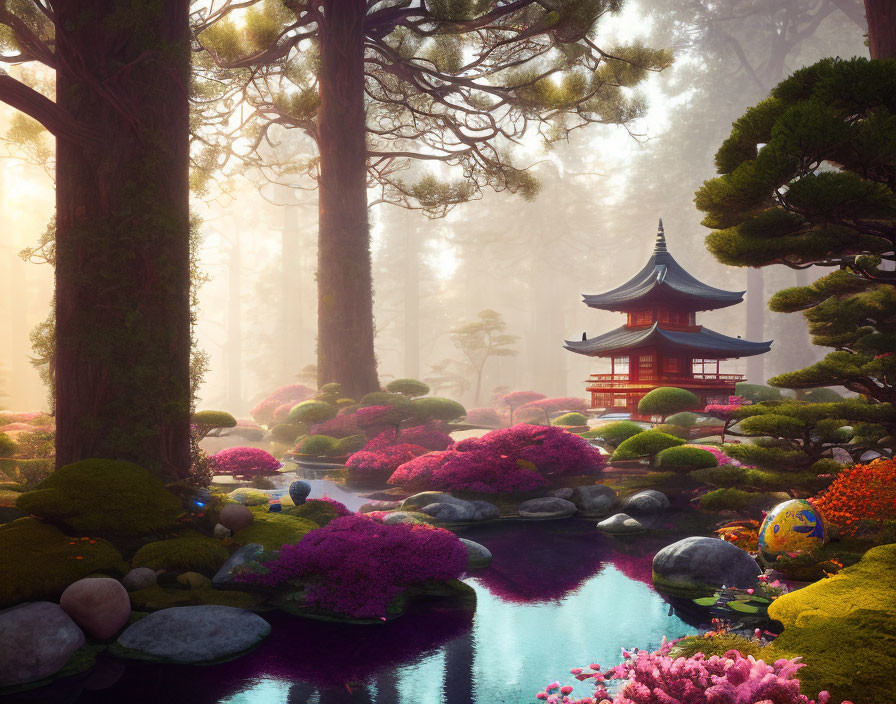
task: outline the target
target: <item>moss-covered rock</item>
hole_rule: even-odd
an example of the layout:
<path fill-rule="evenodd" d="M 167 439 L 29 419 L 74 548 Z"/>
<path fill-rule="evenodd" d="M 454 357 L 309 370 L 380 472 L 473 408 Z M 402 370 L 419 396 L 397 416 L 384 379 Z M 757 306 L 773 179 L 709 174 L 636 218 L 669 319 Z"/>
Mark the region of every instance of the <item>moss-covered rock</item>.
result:
<path fill-rule="evenodd" d="M 38 489 L 22 494 L 17 501 L 18 508 L 48 521 L 66 526 L 78 534 L 147 535 L 170 529 L 183 510 L 180 500 L 168 490 L 157 476 L 136 464 L 120 460 L 88 459 L 62 467 L 38 485 Z"/>
<path fill-rule="evenodd" d="M 285 514 L 314 523 L 318 527 L 322 527 L 328 524 L 332 520 L 344 514 L 340 513 L 333 505 L 326 501 L 322 501 L 310 500 L 303 504 L 283 511 Z"/>
<path fill-rule="evenodd" d="M 124 573 L 126 565 L 117 549 L 111 544 L 99 538 L 69 537 L 53 526 L 32 518 L 21 518 L 0 527 L 0 610 L 25 601 L 56 600 L 70 584 L 93 573 L 102 573 L 117 576 Z"/>
<path fill-rule="evenodd" d="M 666 448 L 657 454 L 655 463 L 658 468 L 676 471 L 689 471 L 717 466 L 717 460 L 711 452 L 696 447 L 682 446 Z"/>
<path fill-rule="evenodd" d="M 234 490 L 227 495 L 230 500 L 247 506 L 255 506 L 268 505 L 271 499 L 270 495 L 261 490 L 243 487 Z"/>
<path fill-rule="evenodd" d="M 611 461 L 621 461 L 637 459 L 643 457 L 652 457 L 667 448 L 685 444 L 684 440 L 657 430 L 647 430 L 631 437 L 621 443 L 611 457 Z"/>
<path fill-rule="evenodd" d="M 892 674 L 896 669 L 896 581 L 892 578 L 896 570 L 896 543 L 870 549 L 858 564 L 844 569 L 836 575 L 780 597 L 769 606 L 769 615 L 784 624 L 784 631 L 768 649 L 774 657 L 802 657 L 807 666 L 800 671 L 801 692 L 813 697 L 822 689 L 830 690 L 832 702 L 848 699 L 865 704 L 893 704 Z"/>
<path fill-rule="evenodd" d="M 735 487 L 742 489 L 756 489 L 762 491 L 784 491 L 789 489 L 814 487 L 819 481 L 816 475 L 812 472 L 777 472 L 753 468 L 728 465 L 699 469 L 691 472 L 690 476 L 698 482 L 724 488 Z"/>
<path fill-rule="evenodd" d="M 669 416 L 665 419 L 665 423 L 687 429 L 689 429 L 695 426 L 698 419 L 698 414 L 691 412 L 680 412 Z"/>
<path fill-rule="evenodd" d="M 725 488 L 712 491 L 700 497 L 700 507 L 705 510 L 716 511 L 728 510 L 748 514 L 756 513 L 760 511 L 769 509 L 778 503 L 788 500 L 790 496 L 784 493 L 763 493 L 742 491 L 734 488 Z"/>
<path fill-rule="evenodd" d="M 229 557 L 228 551 L 220 541 L 197 533 L 179 537 L 147 543 L 136 552 L 131 561 L 132 567 L 147 567 L 155 570 L 176 571 L 187 570 L 213 576 Z"/>
<path fill-rule="evenodd" d="M 297 543 L 309 532 L 319 527 L 317 523 L 298 516 L 290 515 L 286 512 L 275 513 L 269 512 L 265 507 L 252 507 L 254 519 L 251 525 L 233 535 L 232 540 L 239 545 L 254 543 L 260 544 L 267 550 L 278 550 L 284 545 Z M 290 511 L 295 509 L 286 509 Z"/>
<path fill-rule="evenodd" d="M 219 590 L 207 585 L 196 589 L 158 586 L 154 585 L 147 588 L 129 593 L 132 608 L 144 611 L 153 611 L 171 607 L 205 605 L 214 605 L 229 606 L 237 608 L 250 608 L 257 605 L 259 599 L 257 595 L 242 591 L 232 590 Z"/>

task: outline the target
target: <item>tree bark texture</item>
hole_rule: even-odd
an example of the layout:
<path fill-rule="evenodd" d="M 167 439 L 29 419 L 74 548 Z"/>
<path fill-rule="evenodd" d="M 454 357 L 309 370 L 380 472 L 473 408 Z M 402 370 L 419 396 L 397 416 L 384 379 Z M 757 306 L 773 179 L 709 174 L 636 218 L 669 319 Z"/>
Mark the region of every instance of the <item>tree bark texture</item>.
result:
<path fill-rule="evenodd" d="M 868 27 L 869 48 L 872 59 L 882 59 L 896 57 L 896 4 L 891 0 L 865 0 L 865 8 Z"/>
<path fill-rule="evenodd" d="M 339 382 L 345 395 L 355 398 L 379 389 L 373 341 L 373 297 L 366 184 L 366 128 L 364 98 L 364 39 L 363 26 L 367 4 L 362 0 L 323 0 L 324 15 L 320 29 L 320 59 L 319 86 L 321 100 L 318 137 L 320 157 L 319 197 L 318 308 L 318 383 Z"/>
<path fill-rule="evenodd" d="M 76 122 L 102 135 L 100 143 L 60 139 L 57 148 L 57 238 L 56 242 L 57 340 L 57 413 L 56 466 L 88 458 L 128 459 L 171 479 L 187 476 L 190 462 L 189 429 L 190 392 L 189 371 L 190 329 L 189 306 L 188 114 L 189 49 L 188 0 L 156 0 L 127 4 L 111 0 L 82 0 L 56 3 L 57 103 Z"/>

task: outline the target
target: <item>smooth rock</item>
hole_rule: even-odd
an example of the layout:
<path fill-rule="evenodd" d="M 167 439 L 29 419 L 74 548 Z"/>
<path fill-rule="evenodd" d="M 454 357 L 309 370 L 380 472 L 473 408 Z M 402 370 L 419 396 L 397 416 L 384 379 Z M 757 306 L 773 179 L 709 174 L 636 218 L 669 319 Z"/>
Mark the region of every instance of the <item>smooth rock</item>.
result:
<path fill-rule="evenodd" d="M 122 580 L 122 583 L 128 591 L 135 591 L 154 586 L 157 582 L 157 575 L 155 571 L 150 568 L 144 567 L 137 567 L 129 571 Z"/>
<path fill-rule="evenodd" d="M 476 542 L 467 539 L 459 538 L 467 550 L 468 558 L 467 569 L 476 569 L 488 567 L 492 560 L 492 553 L 484 546 Z"/>
<path fill-rule="evenodd" d="M 218 522 L 235 533 L 249 526 L 253 522 L 254 518 L 253 514 L 247 507 L 240 504 L 228 504 L 221 510 Z"/>
<path fill-rule="evenodd" d="M 100 640 L 104 640 L 113 636 L 125 625 L 131 615 L 131 604 L 126 588 L 116 579 L 102 577 L 81 579 L 68 586 L 60 596 L 60 606 L 86 634 Z"/>
<path fill-rule="evenodd" d="M 211 580 L 206 576 L 196 572 L 191 571 L 178 575 L 176 579 L 178 583 L 191 589 L 199 589 L 211 584 Z"/>
<path fill-rule="evenodd" d="M 841 463 L 848 464 L 852 464 L 853 461 L 851 455 L 844 449 L 839 447 L 831 448 L 832 458 L 837 461 Z"/>
<path fill-rule="evenodd" d="M 471 500 L 470 503 L 474 505 L 475 509 L 473 520 L 478 521 L 492 520 L 500 518 L 500 510 L 496 505 L 484 500 Z"/>
<path fill-rule="evenodd" d="M 288 492 L 290 497 L 296 506 L 303 504 L 311 492 L 311 485 L 304 481 L 299 480 L 293 482 L 289 485 Z"/>
<path fill-rule="evenodd" d="M 118 638 L 117 645 L 135 653 L 117 651 L 116 655 L 146 657 L 164 662 L 185 663 L 197 663 L 210 662 L 234 656 L 252 648 L 270 633 L 271 627 L 263 618 L 247 610 L 224 606 L 205 605 L 167 608 L 150 614 L 132 625 Z"/>
<path fill-rule="evenodd" d="M 213 535 L 215 538 L 224 539 L 231 537 L 232 533 L 230 529 L 219 523 L 214 526 Z"/>
<path fill-rule="evenodd" d="M 622 503 L 622 510 L 632 514 L 657 514 L 666 510 L 670 504 L 669 499 L 659 491 L 650 489 L 638 492 L 629 497 Z"/>
<path fill-rule="evenodd" d="M 675 594 L 689 595 L 694 592 L 718 588 L 724 585 L 739 588 L 756 587 L 761 570 L 750 554 L 719 538 L 692 536 L 676 542 L 659 551 L 653 559 L 653 571 L 659 580 L 656 584 L 657 588 Z"/>
<path fill-rule="evenodd" d="M 470 502 L 463 502 L 462 504 L 442 502 L 444 503 L 433 503 L 419 509 L 420 512 L 441 521 L 472 521 L 475 515 L 476 509 Z"/>
<path fill-rule="evenodd" d="M 423 513 L 408 511 L 394 511 L 386 516 L 382 522 L 387 525 L 392 525 L 404 523 L 411 524 L 429 524 L 429 516 Z"/>
<path fill-rule="evenodd" d="M 402 502 L 400 501 L 375 501 L 361 505 L 358 510 L 359 513 L 367 513 L 375 511 L 387 511 L 400 509 Z"/>
<path fill-rule="evenodd" d="M 554 497 L 566 500 L 572 500 L 574 493 L 574 489 L 569 487 L 563 487 L 548 492 L 547 496 Z"/>
<path fill-rule="evenodd" d="M 222 566 L 212 579 L 212 584 L 217 587 L 234 585 L 233 577 L 237 569 L 257 559 L 264 550 L 262 545 L 254 543 L 248 543 L 235 551 Z"/>
<path fill-rule="evenodd" d="M 463 506 L 471 503 L 468 501 L 456 498 L 447 493 L 434 491 L 426 491 L 410 496 L 402 501 L 400 508 L 404 510 L 418 510 L 421 508 L 432 504 L 441 503 L 453 504 Z"/>
<path fill-rule="evenodd" d="M 567 517 L 575 514 L 577 510 L 575 504 L 570 501 L 561 498 L 551 497 L 541 497 L 528 500 L 523 502 L 519 505 L 518 512 L 521 517 L 545 519 L 554 519 Z"/>
<path fill-rule="evenodd" d="M 594 515 L 605 515 L 610 513 L 617 497 L 616 492 L 610 487 L 603 485 L 588 485 L 576 487 L 572 500 L 579 510 Z"/>
<path fill-rule="evenodd" d="M 84 644 L 85 640 L 83 632 L 59 605 L 49 602 L 30 602 L 0 611 L 0 686 L 16 685 L 40 680 L 51 676 L 64 667 L 74 652 Z"/>
<path fill-rule="evenodd" d="M 643 532 L 645 528 L 641 522 L 634 518 L 624 513 L 618 513 L 598 523 L 596 527 L 603 532 L 611 534 L 626 534 Z"/>
<path fill-rule="evenodd" d="M 882 457 L 881 453 L 872 450 L 868 450 L 862 454 L 859 458 L 859 462 L 862 463 L 870 462 L 874 460 Z"/>

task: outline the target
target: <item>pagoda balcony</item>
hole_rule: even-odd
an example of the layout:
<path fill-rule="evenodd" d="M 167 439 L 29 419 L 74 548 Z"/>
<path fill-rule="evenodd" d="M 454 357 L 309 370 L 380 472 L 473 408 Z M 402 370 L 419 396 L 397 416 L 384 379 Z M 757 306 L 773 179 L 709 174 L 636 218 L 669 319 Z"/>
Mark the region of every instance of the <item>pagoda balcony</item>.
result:
<path fill-rule="evenodd" d="M 635 388 L 640 385 L 655 387 L 658 382 L 674 386 L 715 386 L 720 384 L 731 385 L 745 380 L 745 375 L 739 374 L 731 374 L 695 373 L 690 376 L 678 376 L 664 375 L 647 377 L 643 376 L 635 380 L 631 379 L 629 374 L 592 374 L 588 380 L 588 390 L 623 388 Z"/>

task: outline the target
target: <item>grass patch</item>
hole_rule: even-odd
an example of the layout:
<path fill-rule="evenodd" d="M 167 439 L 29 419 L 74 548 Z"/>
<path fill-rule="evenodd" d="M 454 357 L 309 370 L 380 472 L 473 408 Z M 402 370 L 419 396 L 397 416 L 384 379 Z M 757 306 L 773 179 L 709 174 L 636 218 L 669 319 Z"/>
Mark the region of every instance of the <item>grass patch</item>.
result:
<path fill-rule="evenodd" d="M 178 571 L 182 570 L 195 571 L 210 576 L 214 575 L 229 557 L 229 553 L 220 540 L 198 534 L 147 543 L 134 554 L 131 563 L 133 567 L 147 567 L 155 570 Z"/>

